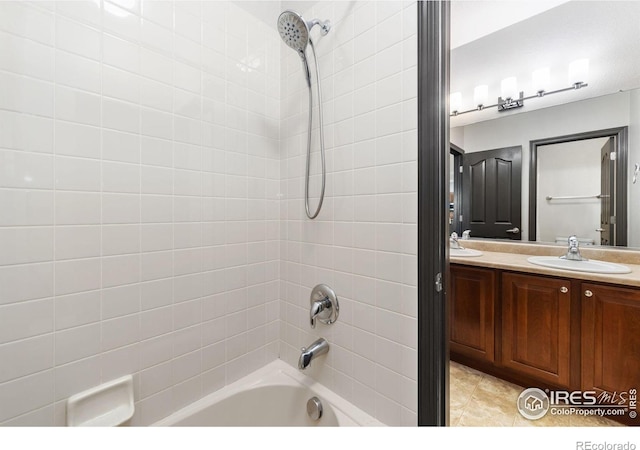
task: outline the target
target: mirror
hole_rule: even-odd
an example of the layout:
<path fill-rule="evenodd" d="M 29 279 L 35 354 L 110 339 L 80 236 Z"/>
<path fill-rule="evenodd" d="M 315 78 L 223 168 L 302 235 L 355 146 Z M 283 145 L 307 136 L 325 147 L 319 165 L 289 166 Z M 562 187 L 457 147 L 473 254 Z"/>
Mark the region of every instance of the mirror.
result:
<path fill-rule="evenodd" d="M 573 218 L 593 213 L 594 208 L 604 212 L 602 196 L 611 195 L 625 203 L 611 206 L 618 229 L 613 233 L 620 238 L 609 238 L 610 231 L 596 232 L 609 224 L 599 218 L 590 220 L 589 230 L 580 231 L 587 243 L 640 247 L 640 214 L 633 206 L 640 201 L 640 184 L 633 183 L 634 167 L 640 160 L 640 57 L 640 37 L 637 32 L 640 21 L 640 2 L 577 1 L 565 2 L 482 2 L 482 8 L 474 7 L 473 2 L 452 2 L 451 92 L 462 92 L 460 111 L 474 109 L 474 87 L 487 84 L 487 108 L 451 117 L 451 142 L 468 154 L 481 151 L 516 146 L 522 146 L 521 241 L 553 242 L 567 234 L 570 227 L 549 228 L 553 223 L 562 224 L 558 211 L 572 211 Z M 593 171 L 600 168 L 600 157 L 587 168 L 583 167 L 589 158 L 577 149 L 568 149 L 571 141 L 586 145 L 589 134 L 624 129 L 627 153 L 618 152 L 610 182 L 614 184 L 612 193 L 604 193 L 585 180 L 603 179 Z M 537 97 L 532 73 L 543 67 L 548 67 L 550 74 L 547 92 L 570 87 L 569 63 L 582 58 L 589 58 L 588 86 Z M 522 106 L 502 111 L 493 106 L 501 95 L 501 80 L 516 76 L 518 87 L 525 99 Z M 575 212 L 573 207 L 581 203 L 590 204 L 592 212 Z M 546 200 L 547 197 L 575 197 L 584 195 L 602 198 Z M 573 183 L 552 183 L 552 180 L 573 180 Z M 561 159 L 548 158 L 561 153 Z M 592 149 L 590 155 L 601 151 Z M 552 206 L 551 221 L 548 210 Z M 556 170 L 550 173 L 549 165 Z"/>

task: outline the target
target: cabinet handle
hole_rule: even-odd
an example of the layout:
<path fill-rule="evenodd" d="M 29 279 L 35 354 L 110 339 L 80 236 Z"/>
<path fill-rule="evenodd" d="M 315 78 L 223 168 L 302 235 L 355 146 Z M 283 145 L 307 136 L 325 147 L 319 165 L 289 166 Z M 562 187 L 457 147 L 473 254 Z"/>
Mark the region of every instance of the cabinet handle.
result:
<path fill-rule="evenodd" d="M 589 290 L 585 290 L 584 295 L 589 298 L 593 296 L 593 292 Z"/>
<path fill-rule="evenodd" d="M 568 292 L 568 288 L 564 286 L 560 288 L 560 292 L 564 294 L 566 294 Z"/>

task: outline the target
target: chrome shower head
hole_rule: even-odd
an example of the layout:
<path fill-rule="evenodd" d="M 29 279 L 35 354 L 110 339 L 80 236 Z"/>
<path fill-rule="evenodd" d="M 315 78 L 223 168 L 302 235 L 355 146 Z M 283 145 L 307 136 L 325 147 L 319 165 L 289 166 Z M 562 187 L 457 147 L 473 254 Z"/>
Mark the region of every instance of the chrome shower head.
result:
<path fill-rule="evenodd" d="M 281 37 L 286 44 L 304 56 L 304 52 L 308 44 L 310 27 L 308 25 L 301 15 L 294 11 L 286 10 L 278 17 L 278 30 Z"/>
<path fill-rule="evenodd" d="M 329 31 L 331 27 L 329 20 L 322 22 L 316 18 L 307 22 L 300 13 L 290 10 L 286 10 L 279 15 L 278 22 L 278 30 L 281 37 L 286 44 L 298 52 L 303 60 L 305 57 L 305 51 L 310 39 L 310 31 L 313 26 L 318 25 L 321 27 L 321 33 L 324 37 Z"/>

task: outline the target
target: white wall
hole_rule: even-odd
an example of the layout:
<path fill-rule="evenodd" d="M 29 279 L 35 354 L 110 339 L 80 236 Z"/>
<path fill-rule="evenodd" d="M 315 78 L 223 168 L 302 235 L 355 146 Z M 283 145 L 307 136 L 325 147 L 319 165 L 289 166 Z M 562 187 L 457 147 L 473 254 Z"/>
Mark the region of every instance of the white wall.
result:
<path fill-rule="evenodd" d="M 532 140 L 629 125 L 630 123 L 630 91 L 615 94 L 524 113 L 512 114 L 500 119 L 476 123 L 462 127 L 462 131 L 454 129 L 451 134 L 452 142 L 468 152 L 473 152 L 505 147 L 521 145 L 523 150 L 522 171 L 522 240 L 528 240 L 529 180 L 529 144 Z M 637 140 L 630 139 L 630 161 L 637 152 L 634 150 Z M 629 220 L 629 231 L 639 222 Z"/>
<path fill-rule="evenodd" d="M 416 188 L 417 174 L 416 39 L 417 9 L 414 2 L 355 2 L 320 2 L 307 11 L 301 11 L 306 18 L 332 19 L 333 29 L 326 37 L 318 37 L 327 143 L 327 196 L 319 217 L 313 221 L 306 219 L 304 211 L 304 156 L 306 149 L 307 91 L 298 54 L 283 45 L 282 70 L 282 206 L 281 287 L 282 299 L 281 358 L 295 366 L 301 349 L 323 335 L 332 347 L 327 355 L 313 364 L 307 372 L 361 408 L 388 425 L 415 425 L 417 400 Z M 340 317 L 333 326 L 318 324 L 314 331 L 309 326 L 309 297 L 312 287 L 323 282 L 334 288 L 340 299 Z M 317 192 L 318 176 L 311 179 Z M 314 162 L 317 174 L 317 147 Z"/>
<path fill-rule="evenodd" d="M 280 40 L 274 28 L 227 2 L 163 2 L 143 0 L 104 2 L 0 2 L 0 175 L 0 425 L 61 425 L 65 421 L 64 400 L 73 394 L 126 373 L 135 374 L 136 415 L 133 424 L 148 424 L 261 366 L 278 356 L 279 282 L 279 176 Z"/>

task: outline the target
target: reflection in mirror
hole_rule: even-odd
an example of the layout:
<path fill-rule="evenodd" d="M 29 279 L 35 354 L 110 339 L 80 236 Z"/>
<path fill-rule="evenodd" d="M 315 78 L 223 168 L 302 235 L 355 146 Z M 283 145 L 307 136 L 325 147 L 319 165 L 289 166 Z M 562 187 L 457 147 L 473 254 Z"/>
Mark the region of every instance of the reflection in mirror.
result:
<path fill-rule="evenodd" d="M 610 2 L 606 1 L 558 2 L 536 9 L 535 2 L 518 2 L 518 9 L 523 12 L 510 22 L 505 2 L 482 2 L 482 14 L 471 19 L 476 25 L 484 23 L 485 15 L 500 18 L 491 29 L 461 38 L 466 16 L 479 11 L 469 7 L 470 2 L 453 2 L 452 14 L 451 92 L 462 92 L 457 101 L 461 110 L 473 109 L 474 87 L 488 85 L 488 104 L 494 103 L 501 95 L 501 80 L 516 76 L 518 91 L 524 91 L 525 98 L 535 91 L 533 72 L 549 66 L 549 90 L 560 89 L 568 83 L 569 63 L 584 58 L 589 58 L 588 87 L 525 100 L 522 107 L 501 111 L 496 108 L 487 108 L 451 117 L 451 142 L 464 150 L 466 155 L 485 150 L 522 146 L 522 225 L 520 229 L 522 241 L 553 242 L 569 233 L 583 235 L 594 244 L 640 246 L 640 218 L 640 210 L 631 206 L 640 202 L 640 183 L 632 184 L 633 168 L 640 163 L 640 89 L 640 36 L 637 31 L 640 20 L 640 2 Z M 563 168 L 548 155 L 563 152 L 564 147 L 536 147 L 543 159 L 538 165 L 537 179 L 530 180 L 532 143 L 552 138 L 627 127 L 627 154 L 623 165 L 616 161 L 617 170 L 609 180 L 615 184 L 624 175 L 628 180 L 624 185 L 618 184 L 611 193 L 603 193 L 583 180 L 603 180 L 602 175 L 583 177 L 568 171 L 568 167 L 576 167 L 588 159 L 585 153 L 578 156 L 575 149 L 560 157 L 570 158 L 569 165 Z M 554 196 L 553 191 L 546 189 L 547 180 L 559 178 L 566 180 L 573 179 L 572 190 L 558 190 L 556 196 L 585 195 L 614 195 L 613 210 L 599 215 L 604 217 L 586 219 L 585 212 L 577 212 L 556 200 L 546 201 L 547 196 Z M 576 229 L 572 233 L 570 224 L 554 229 L 548 228 L 548 222 L 554 222 L 531 211 L 544 211 L 547 206 L 556 210 L 570 211 Z M 606 216 L 619 218 L 621 212 L 625 219 L 626 237 L 621 238 L 617 230 L 607 230 Z M 581 201 L 595 206 L 599 204 L 600 213 L 607 205 L 599 198 Z M 615 198 L 626 197 L 626 205 L 615 205 Z M 555 177 L 547 173 L 549 165 L 556 170 Z M 537 182 L 537 190 L 530 192 L 530 184 Z M 588 221 L 588 229 L 577 229 Z M 557 224 L 565 220 L 555 216 Z"/>

